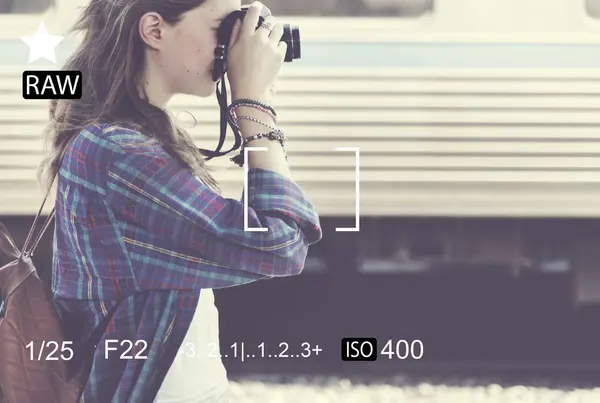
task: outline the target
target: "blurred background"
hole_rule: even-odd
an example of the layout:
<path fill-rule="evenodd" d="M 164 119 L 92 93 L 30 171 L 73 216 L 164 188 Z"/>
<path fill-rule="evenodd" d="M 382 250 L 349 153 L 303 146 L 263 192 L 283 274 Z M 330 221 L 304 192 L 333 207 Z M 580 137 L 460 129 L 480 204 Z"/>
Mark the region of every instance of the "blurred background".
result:
<path fill-rule="evenodd" d="M 311 250 L 303 276 L 274 280 L 216 292 L 221 318 L 222 351 L 234 343 L 279 345 L 283 341 L 296 350 L 305 341 L 323 350 L 307 359 L 226 359 L 236 402 L 598 402 L 600 391 L 600 187 L 600 0 L 272 0 L 265 3 L 280 20 L 300 26 L 303 58 L 285 66 L 274 105 L 289 139 L 289 159 L 295 178 L 312 199 L 321 216 L 325 238 Z M 43 198 L 34 177 L 43 153 L 41 134 L 48 117 L 47 103 L 21 99 L 21 72 L 26 69 L 58 68 L 77 45 L 77 37 L 68 37 L 57 47 L 58 63 L 38 62 L 27 65 L 28 49 L 19 37 L 33 34 L 43 19 L 50 34 L 65 35 L 83 0 L 0 0 L 0 217 L 21 245 Z M 175 98 L 170 107 L 202 148 L 215 147 L 218 139 L 218 113 L 216 99 Z M 374 363 L 341 362 L 342 337 L 377 337 L 380 348 L 390 339 L 395 344 L 421 342 L 424 349 L 422 358 L 381 357 Z M 224 160 L 215 163 L 225 197 L 239 197 L 244 175 Z M 52 230 L 47 232 L 36 255 L 42 277 L 48 279 L 52 242 Z M 355 153 L 335 151 L 335 147 L 357 147 L 360 151 L 360 189 L 357 196 Z"/>

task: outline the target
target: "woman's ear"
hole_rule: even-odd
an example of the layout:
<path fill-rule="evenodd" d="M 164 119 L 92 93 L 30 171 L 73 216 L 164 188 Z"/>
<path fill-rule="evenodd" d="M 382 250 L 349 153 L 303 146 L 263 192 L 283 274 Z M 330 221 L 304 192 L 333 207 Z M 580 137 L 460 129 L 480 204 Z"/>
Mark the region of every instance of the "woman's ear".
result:
<path fill-rule="evenodd" d="M 145 44 L 154 49 L 159 49 L 163 43 L 165 24 L 163 18 L 157 12 L 148 12 L 141 17 L 140 19 L 138 28 L 140 37 Z"/>

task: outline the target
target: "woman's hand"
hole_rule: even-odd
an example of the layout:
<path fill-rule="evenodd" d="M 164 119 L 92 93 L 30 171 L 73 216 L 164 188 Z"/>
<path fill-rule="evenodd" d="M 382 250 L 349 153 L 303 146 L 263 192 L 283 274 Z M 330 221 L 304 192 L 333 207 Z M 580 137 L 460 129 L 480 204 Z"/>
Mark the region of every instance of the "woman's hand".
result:
<path fill-rule="evenodd" d="M 254 2 L 249 8 L 243 21 L 238 20 L 233 29 L 227 60 L 227 76 L 230 83 L 233 100 L 248 98 L 268 104 L 271 104 L 272 91 L 285 58 L 287 44 L 281 41 L 284 31 L 282 25 L 276 23 L 274 17 L 267 17 L 265 21 L 269 26 L 273 27 L 272 31 L 265 27 L 255 28 L 258 24 L 261 11 L 263 6 L 258 2 Z"/>

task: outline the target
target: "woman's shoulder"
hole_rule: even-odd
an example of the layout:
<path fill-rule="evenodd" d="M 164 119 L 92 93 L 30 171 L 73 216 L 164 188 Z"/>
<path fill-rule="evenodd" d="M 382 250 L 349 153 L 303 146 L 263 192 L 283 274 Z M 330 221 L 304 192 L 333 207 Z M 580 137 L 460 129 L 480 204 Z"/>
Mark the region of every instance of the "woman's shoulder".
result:
<path fill-rule="evenodd" d="M 156 139 L 145 133 L 143 129 L 132 125 L 109 123 L 95 123 L 84 127 L 80 134 L 98 148 L 106 148 L 119 154 L 130 153 L 160 153 L 164 152 L 160 144 Z"/>

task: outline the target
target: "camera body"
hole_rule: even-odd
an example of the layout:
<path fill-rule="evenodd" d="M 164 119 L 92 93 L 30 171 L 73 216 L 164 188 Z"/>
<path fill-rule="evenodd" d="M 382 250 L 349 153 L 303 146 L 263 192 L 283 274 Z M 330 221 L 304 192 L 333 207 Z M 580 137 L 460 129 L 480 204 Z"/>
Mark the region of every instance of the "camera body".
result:
<path fill-rule="evenodd" d="M 215 57 L 212 75 L 212 79 L 216 82 L 220 80 L 225 73 L 226 69 L 227 49 L 229 45 L 234 24 L 238 20 L 243 20 L 250 6 L 245 6 L 231 13 L 223 20 L 218 29 L 217 35 L 218 39 L 218 43 L 214 53 Z M 292 62 L 293 60 L 301 58 L 301 49 L 300 32 L 298 26 L 292 26 L 288 24 L 283 24 L 284 32 L 281 40 L 287 44 L 287 50 L 284 62 Z M 272 15 L 270 10 L 265 6 L 262 7 L 257 30 L 263 22 L 265 18 Z"/>

